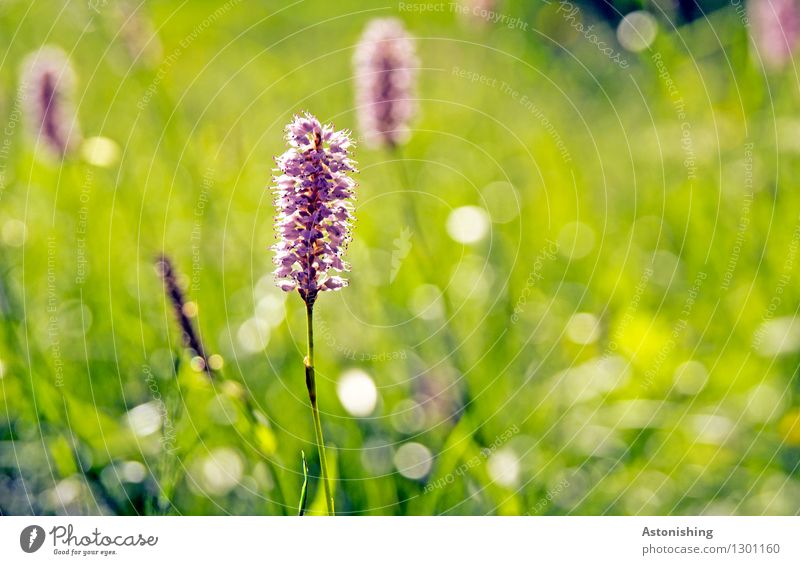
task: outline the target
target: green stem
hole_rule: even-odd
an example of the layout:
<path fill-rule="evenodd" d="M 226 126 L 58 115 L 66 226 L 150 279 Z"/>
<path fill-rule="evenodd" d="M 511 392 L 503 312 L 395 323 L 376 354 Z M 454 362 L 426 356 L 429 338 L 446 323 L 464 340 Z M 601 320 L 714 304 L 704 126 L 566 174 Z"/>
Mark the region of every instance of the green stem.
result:
<path fill-rule="evenodd" d="M 411 225 L 420 242 L 423 253 L 418 253 L 413 256 L 420 264 L 423 275 L 429 280 L 438 283 L 442 282 L 437 278 L 440 273 L 438 265 L 434 264 L 431 259 L 435 254 L 426 238 L 422 229 L 422 225 L 411 191 L 411 181 L 405 164 L 405 160 L 400 147 L 395 145 L 390 148 L 390 154 L 398 164 L 401 189 L 405 192 L 403 200 L 406 219 Z M 464 365 L 450 322 L 444 326 L 443 338 L 446 348 L 453 360 L 453 364 L 464 374 L 463 370 Z M 442 296 L 446 319 L 450 320 L 453 309 L 446 283 L 442 291 Z M 461 416 L 465 416 L 472 402 L 472 396 L 465 380 L 464 383 L 465 406 Z"/>
<path fill-rule="evenodd" d="M 427 267 L 429 266 L 428 259 L 430 255 L 430 248 L 421 227 L 422 223 L 419 218 L 411 191 L 411 184 L 410 179 L 401 150 L 397 145 L 390 148 L 390 154 L 397 164 L 398 173 L 400 178 L 400 186 L 406 194 L 403 195 L 403 207 L 407 222 L 414 228 L 419 240 L 421 241 L 424 252 L 423 256 Z"/>
<path fill-rule="evenodd" d="M 313 331 L 313 301 L 306 301 L 307 319 L 307 328 L 308 344 L 307 355 L 304 361 L 305 366 L 306 382 L 311 405 L 318 451 L 320 460 L 322 478 L 328 515 L 332 516 L 335 514 L 334 507 L 334 501 L 330 484 L 322 429 L 317 400 L 314 364 Z"/>

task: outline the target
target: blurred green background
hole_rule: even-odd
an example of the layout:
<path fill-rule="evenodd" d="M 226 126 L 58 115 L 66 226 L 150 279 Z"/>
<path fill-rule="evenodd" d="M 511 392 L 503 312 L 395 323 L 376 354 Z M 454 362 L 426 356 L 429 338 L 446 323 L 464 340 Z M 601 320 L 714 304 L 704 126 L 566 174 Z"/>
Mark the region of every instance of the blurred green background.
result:
<path fill-rule="evenodd" d="M 316 308 L 319 396 L 340 514 L 797 514 L 800 437 L 798 286 L 798 77 L 794 68 L 764 70 L 754 53 L 742 4 L 726 5 L 690 22 L 665 2 L 626 3 L 620 10 L 649 9 L 653 36 L 628 38 L 614 19 L 583 5 L 571 20 L 562 2 L 500 3 L 489 9 L 497 18 L 463 15 L 450 3 L 187 1 L 135 2 L 10 0 L 0 3 L 1 239 L 3 341 L 0 345 L 0 511 L 4 514 L 295 514 L 302 481 L 301 449 L 309 460 L 311 511 L 322 512 L 314 436 L 303 375 L 305 309 L 300 298 L 275 289 L 271 273 L 273 156 L 284 151 L 283 126 L 300 110 L 358 133 L 351 57 L 364 25 L 373 17 L 399 16 L 418 43 L 419 109 L 410 140 L 397 154 L 356 146 L 359 186 L 349 288 L 321 296 Z M 46 155 L 27 134 L 17 95 L 20 61 L 42 45 L 58 45 L 69 55 L 77 76 L 74 101 L 83 136 L 93 140 L 62 161 Z M 225 361 L 216 381 L 193 369 L 152 261 L 162 251 L 174 259 L 206 348 Z M 574 22 L 592 28 L 613 54 L 604 53 Z"/>

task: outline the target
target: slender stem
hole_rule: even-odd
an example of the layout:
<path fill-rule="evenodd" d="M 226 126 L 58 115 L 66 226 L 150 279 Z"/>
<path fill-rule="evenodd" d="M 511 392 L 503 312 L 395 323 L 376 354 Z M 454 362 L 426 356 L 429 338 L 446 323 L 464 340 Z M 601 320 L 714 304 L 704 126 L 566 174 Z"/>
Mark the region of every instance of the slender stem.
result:
<path fill-rule="evenodd" d="M 394 145 L 390 147 L 390 154 L 395 160 L 399 174 L 401 187 L 406 194 L 404 194 L 403 205 L 406 221 L 415 229 L 419 239 L 425 252 L 421 255 L 425 260 L 427 267 L 430 254 L 430 248 L 421 227 L 422 223 L 419 218 L 411 193 L 411 184 L 410 179 L 401 150 L 398 146 Z"/>
<path fill-rule="evenodd" d="M 304 361 L 307 387 L 312 410 L 317 446 L 320 460 L 322 479 L 324 490 L 328 515 L 334 516 L 334 501 L 330 484 L 322 429 L 317 400 L 314 364 L 313 331 L 313 301 L 306 301 L 308 346 L 307 355 Z"/>
<path fill-rule="evenodd" d="M 440 282 L 435 278 L 441 270 L 430 259 L 435 256 L 424 234 L 416 205 L 411 193 L 412 186 L 401 148 L 393 144 L 389 149 L 390 155 L 394 158 L 398 165 L 401 187 L 405 193 L 403 200 L 406 219 L 412 226 L 419 238 L 423 252 L 413 255 L 421 265 L 424 276 L 429 277 L 435 282 Z M 450 322 L 444 325 L 443 337 L 446 348 L 453 360 L 454 365 L 460 370 L 464 365 L 461 357 L 460 348 L 457 344 Z M 446 319 L 450 321 L 453 308 L 446 284 L 442 293 Z M 465 416 L 466 411 L 472 402 L 472 396 L 466 381 L 463 381 L 464 406 L 460 414 L 461 419 Z"/>

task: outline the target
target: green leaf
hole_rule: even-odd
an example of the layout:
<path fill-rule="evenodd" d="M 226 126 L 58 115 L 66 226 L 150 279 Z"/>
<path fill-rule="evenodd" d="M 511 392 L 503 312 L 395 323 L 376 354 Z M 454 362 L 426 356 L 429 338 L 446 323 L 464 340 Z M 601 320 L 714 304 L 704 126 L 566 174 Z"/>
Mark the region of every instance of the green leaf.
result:
<path fill-rule="evenodd" d="M 302 465 L 303 477 L 303 481 L 301 489 L 300 498 L 298 509 L 298 516 L 305 516 L 308 491 L 307 492 L 308 478 L 308 471 L 307 464 L 305 458 L 304 451 L 301 450 Z"/>

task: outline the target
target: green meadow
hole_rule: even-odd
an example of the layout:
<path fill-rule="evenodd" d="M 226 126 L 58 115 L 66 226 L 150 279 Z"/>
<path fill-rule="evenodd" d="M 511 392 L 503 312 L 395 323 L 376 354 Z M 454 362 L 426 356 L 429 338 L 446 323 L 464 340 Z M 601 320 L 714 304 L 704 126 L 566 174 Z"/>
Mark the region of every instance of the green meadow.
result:
<path fill-rule="evenodd" d="M 746 15 L 731 4 L 683 26 L 650 1 L 658 32 L 639 52 L 623 46 L 612 25 L 584 5 L 571 17 L 560 3 L 504 2 L 484 19 L 445 3 L 192 1 L 131 2 L 10 0 L 0 4 L 0 328 L 0 514 L 296 515 L 307 461 L 308 514 L 324 513 L 325 505 L 304 373 L 306 319 L 303 300 L 273 284 L 275 156 L 286 151 L 283 127 L 304 110 L 353 133 L 358 186 L 346 289 L 321 294 L 315 307 L 317 389 L 338 514 L 376 515 L 797 514 L 800 495 L 800 319 L 799 79 L 794 65 L 766 70 L 752 44 Z M 419 68 L 410 138 L 394 150 L 369 148 L 359 127 L 352 58 L 365 24 L 375 17 L 399 17 L 415 40 Z M 82 140 L 67 156 L 54 156 L 32 133 L 19 81 L 24 57 L 47 44 L 64 50 L 76 74 L 71 100 Z M 153 262 L 162 254 L 172 259 L 187 301 L 184 307 L 214 364 L 211 377 L 184 346 L 182 333 Z"/>

